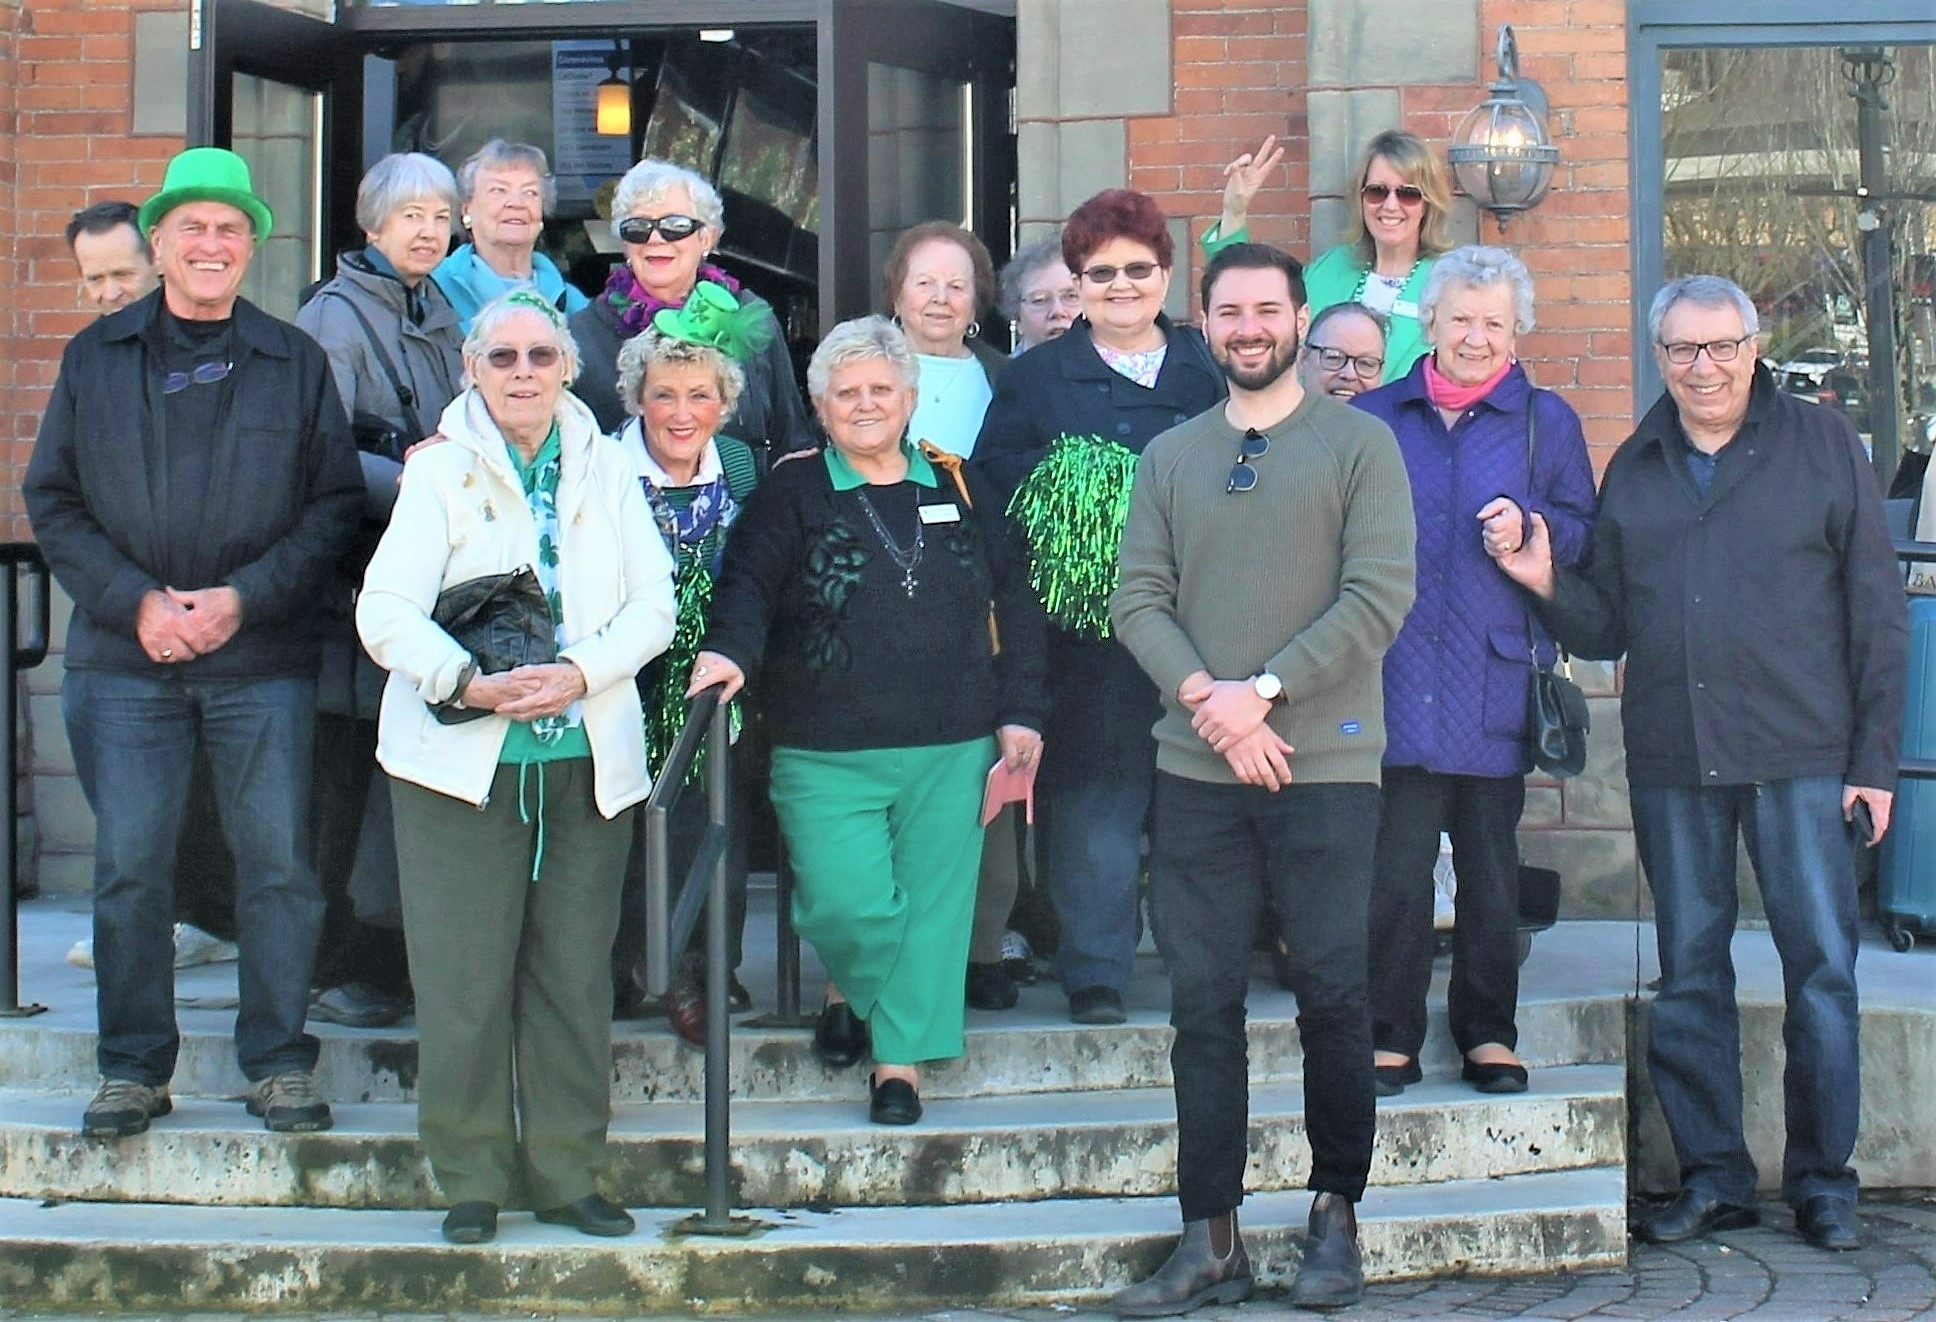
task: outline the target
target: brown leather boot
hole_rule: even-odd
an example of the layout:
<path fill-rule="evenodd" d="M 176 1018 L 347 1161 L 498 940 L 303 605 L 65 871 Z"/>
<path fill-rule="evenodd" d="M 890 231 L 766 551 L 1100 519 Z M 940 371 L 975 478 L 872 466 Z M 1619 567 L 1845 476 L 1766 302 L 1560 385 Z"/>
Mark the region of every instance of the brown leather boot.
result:
<path fill-rule="evenodd" d="M 1184 1223 L 1182 1238 L 1166 1262 L 1151 1277 L 1112 1296 L 1105 1306 L 1121 1317 L 1163 1317 L 1179 1315 L 1209 1303 L 1235 1304 L 1250 1298 L 1254 1287 L 1250 1262 L 1240 1241 L 1234 1210 L 1216 1217 Z"/>
<path fill-rule="evenodd" d="M 1319 1193 L 1312 1204 L 1302 1262 L 1291 1289 L 1290 1300 L 1295 1307 L 1312 1310 L 1329 1310 L 1348 1306 L 1359 1301 L 1364 1284 L 1354 1207 L 1350 1200 L 1336 1193 Z"/>

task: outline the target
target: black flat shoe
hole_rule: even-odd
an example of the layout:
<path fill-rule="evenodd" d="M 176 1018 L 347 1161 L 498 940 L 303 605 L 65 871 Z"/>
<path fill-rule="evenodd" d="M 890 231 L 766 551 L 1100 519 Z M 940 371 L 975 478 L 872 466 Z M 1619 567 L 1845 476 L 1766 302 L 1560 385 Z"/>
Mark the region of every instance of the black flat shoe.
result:
<path fill-rule="evenodd" d="M 452 1206 L 443 1221 L 441 1231 L 443 1238 L 452 1244 L 471 1245 L 489 1242 L 495 1238 L 499 1211 L 497 1204 L 486 1201 L 465 1201 Z"/>
<path fill-rule="evenodd" d="M 1851 1201 L 1827 1194 L 1810 1197 L 1796 1210 L 1796 1227 L 1806 1242 L 1819 1249 L 1842 1252 L 1858 1250 L 1863 1247 L 1864 1239 L 1854 1205 Z"/>
<path fill-rule="evenodd" d="M 1481 1063 L 1465 1058 L 1462 1068 L 1462 1079 L 1473 1085 L 1477 1092 L 1492 1094 L 1510 1094 L 1526 1092 L 1530 1076 L 1523 1065 L 1506 1062 Z"/>
<path fill-rule="evenodd" d="M 870 1047 L 867 1027 L 845 1001 L 835 1001 L 824 1006 L 816 1023 L 813 1038 L 814 1053 L 830 1068 L 840 1069 L 850 1067 L 857 1063 Z"/>
<path fill-rule="evenodd" d="M 1019 994 L 1004 963 L 971 963 L 967 967 L 965 983 L 965 1002 L 969 1008 L 987 1011 L 1000 1011 L 1012 1008 L 1017 1004 Z"/>
<path fill-rule="evenodd" d="M 1413 1057 L 1401 1065 L 1373 1065 L 1375 1095 L 1382 1097 L 1401 1095 L 1407 1085 L 1422 1082 L 1422 1071 L 1417 1058 Z"/>
<path fill-rule="evenodd" d="M 1751 1205 L 1730 1203 L 1696 1189 L 1683 1189 L 1671 1205 L 1636 1228 L 1636 1236 L 1644 1241 L 1659 1244 L 1677 1243 L 1701 1237 L 1715 1231 L 1742 1229 L 1758 1225 L 1760 1221 L 1759 1209 Z"/>
<path fill-rule="evenodd" d="M 912 1125 L 922 1117 L 923 1109 L 915 1086 L 904 1079 L 892 1078 L 877 1082 L 874 1076 L 869 1075 L 870 1099 L 869 1117 L 873 1123 L 887 1125 Z"/>
<path fill-rule="evenodd" d="M 1126 1012 L 1121 994 L 1113 988 L 1099 985 L 1078 989 L 1069 994 L 1069 1015 L 1071 1022 L 1086 1025 L 1116 1025 L 1126 1022 Z"/>
<path fill-rule="evenodd" d="M 568 1226 L 586 1235 L 605 1237 L 619 1237 L 631 1234 L 635 1228 L 635 1221 L 625 1209 L 595 1193 L 585 1196 L 569 1204 L 537 1211 L 535 1218 L 541 1222 Z"/>

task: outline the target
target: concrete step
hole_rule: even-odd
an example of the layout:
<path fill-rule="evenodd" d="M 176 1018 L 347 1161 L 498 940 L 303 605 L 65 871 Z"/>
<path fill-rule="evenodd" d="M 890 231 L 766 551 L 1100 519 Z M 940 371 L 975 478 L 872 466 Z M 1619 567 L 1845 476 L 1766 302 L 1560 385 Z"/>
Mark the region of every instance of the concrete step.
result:
<path fill-rule="evenodd" d="M 864 1102 L 737 1102 L 731 1116 L 736 1205 L 846 1207 L 943 1204 L 1168 1194 L 1174 1190 L 1176 1139 L 1173 1094 L 1164 1088 L 935 1100 L 916 1127 L 881 1127 L 866 1122 Z M 226 1205 L 427 1208 L 441 1205 L 416 1137 L 415 1107 L 398 1102 L 338 1105 L 335 1130 L 318 1135 L 267 1134 L 234 1103 L 187 1098 L 145 1135 L 113 1143 L 84 1139 L 77 1132 L 86 1094 L 0 1093 L 0 1197 Z M 1475 1179 L 1625 1163 L 1624 1071 L 1619 1065 L 1535 1069 L 1528 1094 L 1484 1096 L 1442 1076 L 1380 1103 L 1372 1182 L 1381 1186 Z M 703 1115 L 695 1103 L 620 1106 L 613 1127 L 607 1188 L 619 1200 L 641 1206 L 678 1206 L 703 1202 Z M 1301 1189 L 1309 1169 L 1300 1083 L 1264 1081 L 1251 1088 L 1249 1185 L 1256 1189 Z"/>
<path fill-rule="evenodd" d="M 639 1233 L 625 1240 L 599 1242 L 507 1212 L 494 1245 L 460 1249 L 441 1243 L 436 1213 L 326 1209 L 250 1209 L 0 1200 L 0 1299 L 29 1310 L 410 1312 L 491 1311 L 622 1315 L 700 1307 L 711 1311 L 1051 1304 L 1093 1301 L 1150 1272 L 1168 1252 L 1178 1228 L 1173 1199 L 1056 1199 L 1028 1204 L 755 1213 L 762 1224 L 742 1239 L 681 1236 L 672 1213 L 645 1211 Z M 1358 1213 L 1368 1275 L 1385 1280 L 1464 1272 L 1495 1275 L 1619 1266 L 1626 1257 L 1626 1185 L 1621 1169 L 1609 1168 L 1370 1190 Z M 1245 1243 L 1267 1284 L 1294 1273 L 1309 1195 L 1295 1190 L 1252 1197 L 1242 1211 Z"/>

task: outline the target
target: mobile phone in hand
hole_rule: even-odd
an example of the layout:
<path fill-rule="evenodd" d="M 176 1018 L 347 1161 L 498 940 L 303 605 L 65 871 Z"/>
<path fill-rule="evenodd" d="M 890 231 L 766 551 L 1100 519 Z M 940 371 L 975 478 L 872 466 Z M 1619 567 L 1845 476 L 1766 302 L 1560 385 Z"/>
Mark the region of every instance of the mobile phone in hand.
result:
<path fill-rule="evenodd" d="M 1858 798 L 1852 807 L 1849 820 L 1852 830 L 1856 832 L 1861 843 L 1869 847 L 1875 839 L 1875 823 L 1868 801 Z"/>

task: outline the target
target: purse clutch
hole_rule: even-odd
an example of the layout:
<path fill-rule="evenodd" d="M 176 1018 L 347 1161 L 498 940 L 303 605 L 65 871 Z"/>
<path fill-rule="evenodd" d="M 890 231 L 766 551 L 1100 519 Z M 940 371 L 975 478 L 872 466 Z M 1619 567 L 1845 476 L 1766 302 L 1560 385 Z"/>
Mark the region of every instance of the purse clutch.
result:
<path fill-rule="evenodd" d="M 432 620 L 470 654 L 478 673 L 491 674 L 512 670 L 520 666 L 552 663 L 557 660 L 556 628 L 547 596 L 533 569 L 527 565 L 508 573 L 483 576 L 455 584 L 441 592 L 432 610 Z M 439 722 L 456 725 L 492 714 L 488 710 L 457 707 L 455 694 L 450 701 L 433 709 Z"/>

